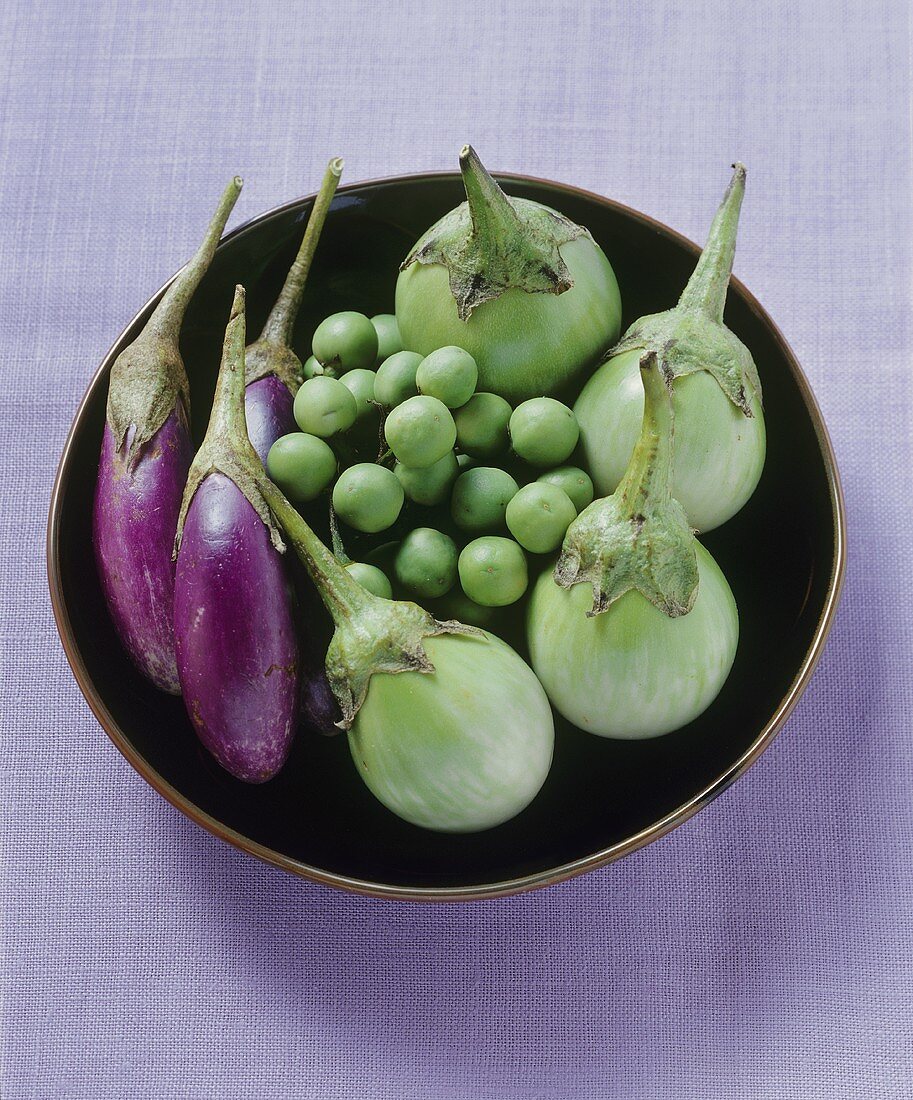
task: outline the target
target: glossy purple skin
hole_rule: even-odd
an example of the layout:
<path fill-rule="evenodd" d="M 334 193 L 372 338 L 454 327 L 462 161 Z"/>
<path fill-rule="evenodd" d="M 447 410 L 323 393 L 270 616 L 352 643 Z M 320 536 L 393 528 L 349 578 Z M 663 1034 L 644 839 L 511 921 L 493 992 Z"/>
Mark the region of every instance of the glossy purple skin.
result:
<path fill-rule="evenodd" d="M 174 614 L 178 670 L 186 708 L 201 741 L 227 771 L 246 782 L 261 783 L 275 776 L 287 758 L 298 719 L 299 655 L 291 599 L 282 558 L 271 544 L 268 531 L 249 502 L 231 480 L 218 472 L 207 476 L 194 495 L 187 514 L 176 570 Z"/>
<path fill-rule="evenodd" d="M 93 546 L 103 594 L 119 637 L 137 668 L 159 688 L 173 694 L 180 694 L 173 629 L 174 565 L 172 559 L 175 531 L 183 492 L 194 450 L 183 414 L 176 409 L 146 446 L 131 472 L 126 465 L 127 444 L 117 453 L 113 432 L 105 424 L 93 510 Z"/>
<path fill-rule="evenodd" d="M 326 677 L 324 663 L 329 634 L 322 642 L 310 628 L 314 617 L 326 614 L 315 593 L 313 599 L 304 598 L 301 610 L 305 628 L 301 666 L 301 720 L 324 735 L 335 735 L 341 731 L 335 724 L 342 717 Z M 254 448 L 264 465 L 271 445 L 280 437 L 299 430 L 293 414 L 293 398 L 287 386 L 276 375 L 268 375 L 248 385 L 245 390 L 245 412 L 249 437 Z M 306 593 L 312 590 L 312 583 L 306 574 L 300 579 Z"/>
<path fill-rule="evenodd" d="M 276 375 L 268 375 L 249 384 L 245 390 L 245 412 L 249 437 L 254 449 L 265 466 L 269 449 L 277 439 L 298 429 L 293 413 L 293 398 L 287 386 Z"/>
<path fill-rule="evenodd" d="M 335 724 L 341 720 L 342 715 L 331 689 L 324 669 L 319 657 L 304 669 L 301 688 L 301 720 L 312 729 L 325 736 L 334 736 L 343 731 Z"/>

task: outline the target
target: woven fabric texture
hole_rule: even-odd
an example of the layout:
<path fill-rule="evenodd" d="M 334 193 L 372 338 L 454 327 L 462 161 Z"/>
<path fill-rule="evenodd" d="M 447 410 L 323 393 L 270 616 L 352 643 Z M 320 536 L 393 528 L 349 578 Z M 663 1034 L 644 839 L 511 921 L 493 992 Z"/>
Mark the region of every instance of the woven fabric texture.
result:
<path fill-rule="evenodd" d="M 8 0 L 0 6 L 0 432 L 6 451 L 0 494 L 3 978 L 1 1095 L 7 1100 L 289 1100 L 894 1099 L 913 1096 L 913 651 L 910 511 L 913 253 L 909 5 L 903 0 L 665 0 L 627 5 L 596 0 L 308 1 Z M 734 158 L 751 168 L 736 270 L 781 326 L 810 377 L 836 445 L 850 517 L 849 569 L 842 608 L 817 675 L 779 739 L 741 781 L 684 827 L 617 865 L 532 895 L 487 903 L 425 907 L 345 896 L 269 869 L 195 828 L 133 774 L 94 721 L 68 669 L 52 621 L 42 556 L 46 508 L 58 456 L 85 384 L 123 324 L 189 253 L 227 175 L 238 171 L 248 182 L 231 224 L 315 188 L 328 155 L 345 154 L 348 180 L 454 166 L 457 149 L 470 139 L 491 167 L 559 179 L 617 198 L 700 240 Z"/>

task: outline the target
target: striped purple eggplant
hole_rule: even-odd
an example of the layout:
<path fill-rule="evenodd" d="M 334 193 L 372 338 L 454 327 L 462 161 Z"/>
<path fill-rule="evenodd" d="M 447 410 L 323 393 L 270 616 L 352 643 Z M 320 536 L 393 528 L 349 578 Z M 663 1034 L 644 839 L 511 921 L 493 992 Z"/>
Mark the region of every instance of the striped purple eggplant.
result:
<path fill-rule="evenodd" d="M 275 776 L 286 760 L 298 720 L 300 663 L 291 592 L 280 552 L 285 548 L 262 494 L 263 467 L 248 438 L 244 407 L 244 289 L 238 286 L 226 332 L 221 366 L 207 434 L 191 466 L 177 524 L 174 623 L 178 674 L 187 711 L 201 741 L 225 769 L 241 780 L 259 784 Z"/>
<path fill-rule="evenodd" d="M 294 327 L 314 253 L 342 171 L 342 158 L 333 158 L 329 163 L 309 217 L 300 248 L 258 340 L 248 347 L 245 354 L 245 399 L 248 433 L 255 451 L 265 465 L 270 446 L 281 436 L 297 430 L 293 414 L 293 401 L 302 380 L 302 364 L 291 345 Z"/>
<path fill-rule="evenodd" d="M 137 339 L 120 354 L 112 367 L 93 511 L 93 543 L 97 567 L 105 600 L 119 637 L 137 668 L 160 689 L 176 694 L 180 691 L 176 664 L 173 627 L 174 568 L 172 554 L 178 514 L 192 456 L 189 426 L 189 385 L 179 347 L 179 331 L 188 304 L 210 264 L 226 222 L 243 185 L 237 176 L 227 187 L 198 252 L 172 282 Z"/>

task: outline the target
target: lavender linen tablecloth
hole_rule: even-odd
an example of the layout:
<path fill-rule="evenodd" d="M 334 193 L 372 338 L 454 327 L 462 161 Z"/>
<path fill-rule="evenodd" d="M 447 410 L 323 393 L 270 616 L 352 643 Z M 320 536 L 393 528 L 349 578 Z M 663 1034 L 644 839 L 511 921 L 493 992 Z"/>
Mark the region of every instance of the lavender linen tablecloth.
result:
<path fill-rule="evenodd" d="M 909 5 L 903 0 L 678 0 L 633 4 L 584 2 L 216 3 L 211 0 L 7 0 L 0 8 L 0 303 L 2 563 L 3 1067 L 4 1099 L 363 1100 L 589 1098 L 894 1098 L 911 1096 L 913 911 L 910 426 L 913 374 Z M 736 270 L 781 325 L 812 381 L 836 444 L 850 515 L 850 564 L 843 607 L 816 677 L 776 744 L 739 783 L 682 829 L 619 864 L 529 897 L 427 908 L 346 896 L 269 869 L 193 827 L 131 772 L 94 721 L 67 668 L 51 617 L 42 555 L 46 507 L 58 455 L 75 408 L 94 369 L 123 324 L 189 253 L 228 174 L 248 179 L 233 223 L 314 188 L 328 154 L 345 153 L 348 181 L 405 171 L 450 168 L 469 139 L 491 167 L 562 179 L 620 199 L 700 239 L 737 156 L 751 169 Z"/>

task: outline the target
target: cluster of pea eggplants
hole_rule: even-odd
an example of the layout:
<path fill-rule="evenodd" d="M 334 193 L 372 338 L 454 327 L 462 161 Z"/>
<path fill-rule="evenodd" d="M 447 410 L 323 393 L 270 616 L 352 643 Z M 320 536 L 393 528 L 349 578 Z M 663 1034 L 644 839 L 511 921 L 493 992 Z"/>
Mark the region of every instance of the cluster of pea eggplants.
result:
<path fill-rule="evenodd" d="M 236 288 L 208 432 L 192 459 L 188 386 L 177 343 L 183 312 L 207 268 L 241 185 L 232 181 L 197 255 L 176 278 L 136 341 L 120 355 L 112 370 L 94 510 L 94 547 L 104 595 L 119 635 L 136 666 L 160 689 L 181 694 L 200 740 L 230 773 L 251 783 L 269 780 L 284 765 L 300 715 L 322 732 L 345 728 L 358 772 L 383 804 L 415 825 L 443 831 L 476 831 L 508 820 L 532 801 L 548 774 L 555 735 L 550 704 L 579 727 L 609 738 L 657 737 L 689 722 L 713 701 L 730 671 L 738 638 L 738 613 L 724 575 L 694 535 L 735 515 L 757 485 L 765 455 L 760 383 L 749 352 L 722 323 L 745 175 L 738 164 L 700 260 L 677 307 L 636 321 L 617 344 L 622 304 L 610 262 L 586 230 L 539 203 L 506 197 L 468 146 L 459 158 L 468 200 L 427 230 L 404 260 L 396 288 L 396 323 L 406 350 L 423 354 L 451 345 L 472 353 L 480 388 L 516 403 L 562 391 L 589 375 L 575 406 L 582 458 L 602 495 L 570 522 L 557 562 L 542 569 L 527 606 L 526 625 L 532 668 L 494 634 L 373 593 L 323 544 L 263 469 L 272 444 L 295 430 L 294 397 L 316 361 L 301 364 L 292 347 L 292 332 L 313 254 L 341 171 L 341 161 L 331 161 L 295 262 L 259 339 L 245 349 L 244 291 Z M 310 575 L 314 587 L 289 584 L 287 543 Z M 316 606 L 315 592 L 334 622 L 330 642 Z"/>

